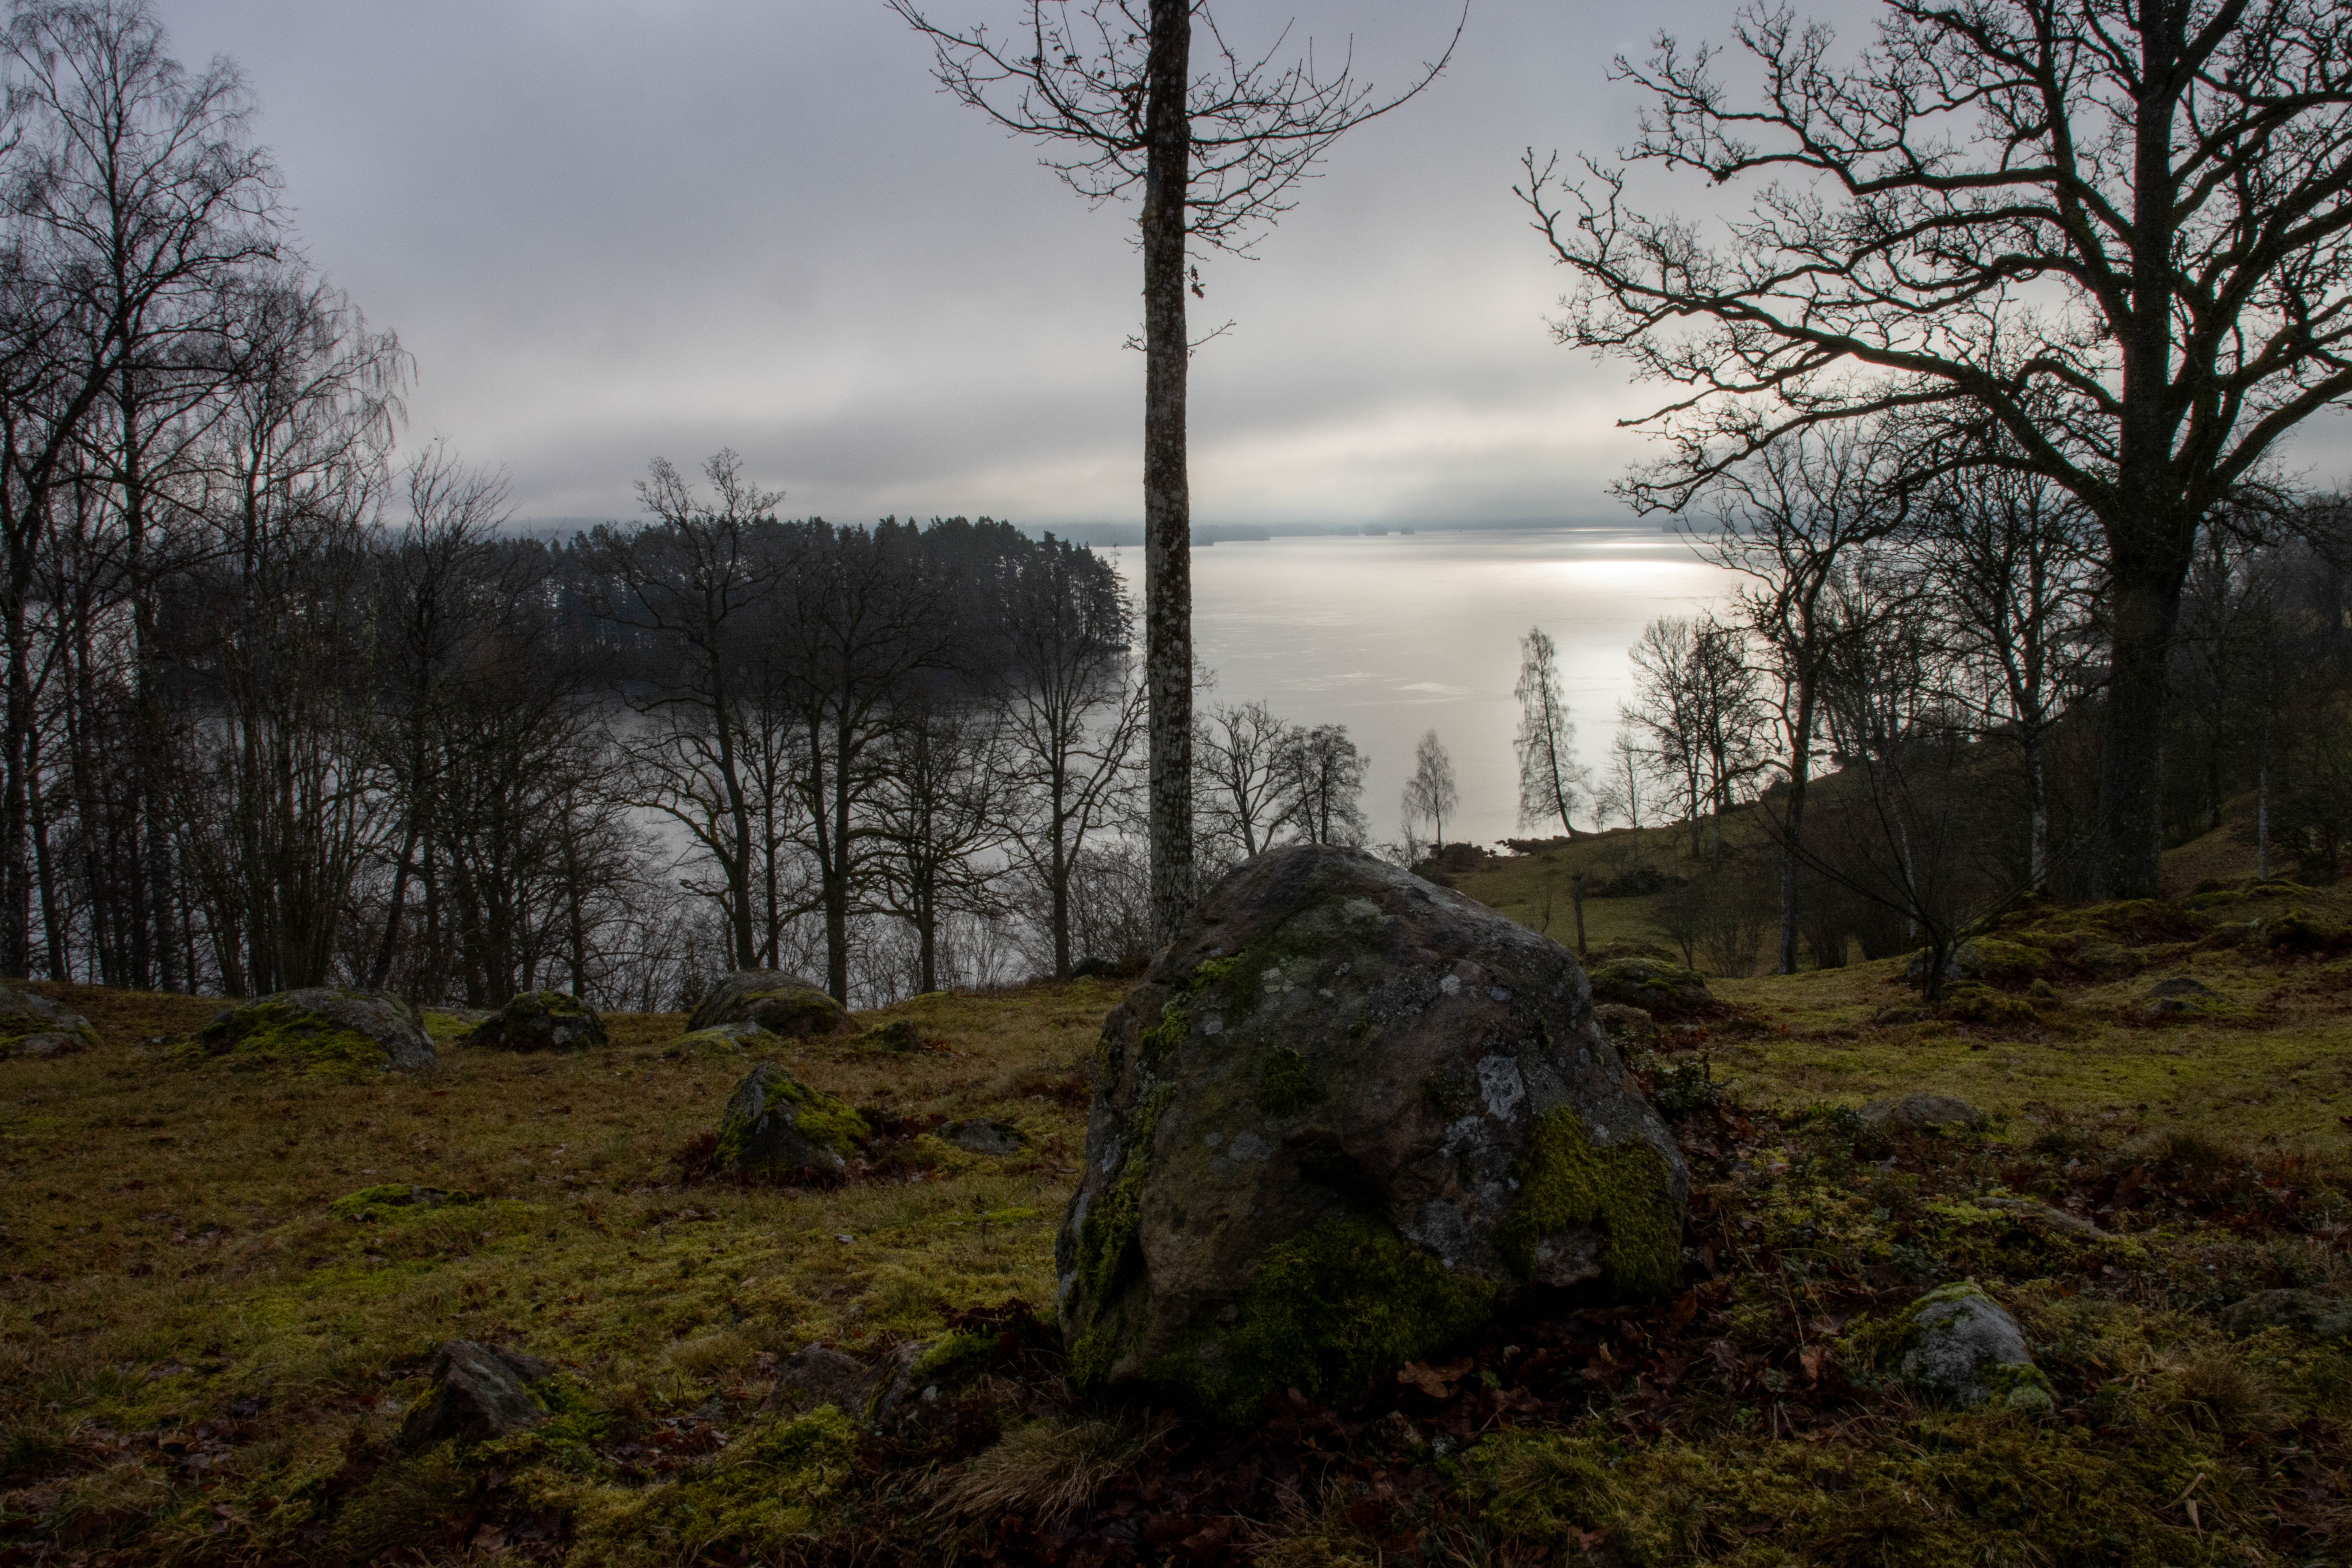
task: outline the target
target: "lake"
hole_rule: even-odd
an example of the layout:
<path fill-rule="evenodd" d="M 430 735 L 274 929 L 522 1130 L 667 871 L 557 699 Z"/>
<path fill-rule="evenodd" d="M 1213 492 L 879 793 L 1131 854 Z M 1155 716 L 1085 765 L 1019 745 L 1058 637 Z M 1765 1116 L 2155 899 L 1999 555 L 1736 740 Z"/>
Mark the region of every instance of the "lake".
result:
<path fill-rule="evenodd" d="M 1192 551 L 1196 656 L 1217 674 L 1201 704 L 1264 699 L 1288 721 L 1343 723 L 1371 759 L 1364 804 L 1376 839 L 1400 837 L 1399 799 L 1420 734 L 1433 726 L 1453 756 L 1463 798 L 1446 837 L 1488 843 L 1517 832 L 1515 737 L 1519 638 L 1538 625 L 1559 644 L 1565 695 L 1578 727 L 1579 757 L 1597 768 L 1615 731 L 1617 706 L 1633 693 L 1627 650 L 1653 617 L 1691 614 L 1728 595 L 1730 574 L 1698 561 L 1682 536 L 1650 526 L 1283 537 L 1255 542 L 1225 541 Z M 1139 594 L 1143 554 L 1129 546 L 1104 551 Z"/>

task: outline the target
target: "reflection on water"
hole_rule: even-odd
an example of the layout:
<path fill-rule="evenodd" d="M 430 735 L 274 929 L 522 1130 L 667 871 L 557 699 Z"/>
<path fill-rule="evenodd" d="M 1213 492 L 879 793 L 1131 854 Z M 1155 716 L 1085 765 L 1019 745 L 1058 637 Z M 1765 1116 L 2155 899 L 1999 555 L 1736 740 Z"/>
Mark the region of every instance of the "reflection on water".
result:
<path fill-rule="evenodd" d="M 1463 801 L 1446 836 L 1487 842 L 1518 831 L 1513 752 L 1519 637 L 1537 624 L 1556 639 L 1582 760 L 1597 764 L 1614 731 L 1617 705 L 1632 693 L 1626 650 L 1649 619 L 1719 602 L 1731 589 L 1729 574 L 1697 561 L 1682 537 L 1647 527 L 1284 538 L 1223 542 L 1192 552 L 1197 657 L 1217 673 L 1217 688 L 1202 700 L 1236 702 L 1262 697 L 1292 722 L 1343 722 L 1372 758 L 1365 805 L 1377 838 L 1398 837 L 1397 802 L 1419 734 L 1433 725 L 1454 758 Z M 1107 552 L 1139 591 L 1142 553 L 1132 547 Z"/>

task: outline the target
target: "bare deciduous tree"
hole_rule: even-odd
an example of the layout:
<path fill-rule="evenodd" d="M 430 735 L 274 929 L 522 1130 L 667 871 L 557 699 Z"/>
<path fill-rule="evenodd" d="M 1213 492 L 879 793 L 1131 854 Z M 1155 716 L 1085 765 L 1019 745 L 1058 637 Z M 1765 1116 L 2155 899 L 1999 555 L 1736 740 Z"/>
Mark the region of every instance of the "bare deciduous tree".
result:
<path fill-rule="evenodd" d="M 1458 805 L 1459 790 L 1450 756 L 1433 728 L 1426 731 L 1416 745 L 1414 772 L 1410 775 L 1402 794 L 1402 810 L 1408 825 L 1426 819 L 1433 823 L 1435 849 L 1444 851 L 1443 818 Z"/>
<path fill-rule="evenodd" d="M 1570 815 L 1590 788 L 1590 773 L 1574 756 L 1575 731 L 1561 690 L 1557 646 L 1540 627 L 1532 627 L 1522 640 L 1522 662 L 1515 692 L 1522 710 L 1515 747 L 1518 764 L 1519 823 L 1527 827 L 1557 818 L 1565 836 L 1575 837 Z"/>
<path fill-rule="evenodd" d="M 889 0 L 892 9 L 935 45 L 937 77 L 947 91 L 1013 132 L 1047 143 L 1045 165 L 1092 204 L 1142 193 L 1139 220 L 1144 274 L 1145 427 L 1145 686 L 1149 693 L 1148 818 L 1155 927 L 1164 942 L 1192 916 L 1194 903 L 1189 474 L 1186 429 L 1189 338 L 1186 290 L 1202 291 L 1192 247 L 1244 254 L 1295 201 L 1297 184 L 1340 134 L 1416 97 L 1450 59 L 1453 45 L 1402 93 L 1378 100 L 1344 60 L 1336 73 L 1318 74 L 1313 58 L 1279 64 L 1282 37 L 1262 55 L 1245 54 L 1226 40 L 1203 0 L 1022 0 L 1023 23 L 999 42 L 983 26 L 961 32 L 932 24 L 912 0 Z M 1211 70 L 1194 72 L 1195 20 L 1215 53 Z"/>
<path fill-rule="evenodd" d="M 1626 482 L 1636 505 L 1678 507 L 1730 466 L 1805 428 L 1896 411 L 1962 436 L 1939 460 L 2033 470 L 2074 495 L 2104 531 L 2111 635 L 2094 885 L 2107 898 L 2157 894 L 2167 663 L 2198 529 L 2304 423 L 2352 392 L 2352 7 L 2295 0 L 1885 0 L 1875 39 L 1848 64 L 1834 59 L 1832 30 L 1779 7 L 1743 10 L 1733 32 L 1760 89 L 1745 101 L 1717 74 L 1715 50 L 1686 51 L 1664 36 L 1643 63 L 1615 62 L 1650 101 L 1632 158 L 1726 183 L 1759 175 L 1768 182 L 1717 246 L 1687 221 L 1632 211 L 1623 171 L 1586 161 L 1590 183 L 1555 182 L 1530 153 L 1524 193 L 1555 254 L 1580 280 L 1557 331 L 1561 342 L 1624 357 L 1676 391 L 1640 424 L 1664 436 L 1668 455 Z"/>

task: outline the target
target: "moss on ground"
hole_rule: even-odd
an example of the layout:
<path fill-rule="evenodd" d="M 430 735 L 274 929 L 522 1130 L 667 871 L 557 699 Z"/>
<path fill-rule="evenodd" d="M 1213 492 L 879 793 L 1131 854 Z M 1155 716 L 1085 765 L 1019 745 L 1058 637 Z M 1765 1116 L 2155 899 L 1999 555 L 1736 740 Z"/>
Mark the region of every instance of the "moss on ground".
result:
<path fill-rule="evenodd" d="M 1083 1143 L 1089 1050 L 1119 989 L 1098 983 L 913 1002 L 861 1024 L 911 1019 L 938 1048 L 899 1055 L 781 1041 L 777 1057 L 882 1133 L 849 1181 L 827 1191 L 699 1182 L 686 1156 L 708 1132 L 741 1061 L 683 1050 L 677 1016 L 611 1016 L 612 1049 L 551 1058 L 465 1052 L 431 1078 L 159 1071 L 149 1043 L 199 1029 L 218 1003 L 45 987 L 94 1022 L 98 1049 L 10 1066 L 0 1131 L 0 1547 L 37 1561 L 341 1563 L 373 1549 L 412 1562 L 1036 1561 L 1735 1563 L 2300 1563 L 2352 1560 L 2352 1348 L 2288 1328 L 2231 1328 L 2231 1304 L 2264 1289 L 2352 1296 L 2352 1185 L 2339 1119 L 2352 1114 L 2352 957 L 2247 940 L 2289 910 L 2341 927 L 2352 911 L 2343 891 L 2234 886 L 2203 934 L 2154 909 L 2032 912 L 2053 956 L 2026 1019 L 1874 1021 L 1906 995 L 1900 961 L 1712 984 L 1730 1016 L 1661 1031 L 1652 1082 L 1708 1061 L 1725 1091 L 1680 1104 L 1694 1184 L 1682 1290 L 1638 1305 L 1569 1300 L 1484 1327 L 1421 1257 L 1367 1220 L 1299 1238 L 1225 1325 L 1230 1369 L 1311 1363 L 1315 1387 L 1273 1387 L 1274 1418 L 1236 1428 L 1089 1405 L 1059 1351 L 1026 1328 L 1055 1300 L 1052 1247 Z M 2053 1399 L 2048 1412 L 1935 1409 L 1906 1392 L 1870 1347 L 1926 1291 L 1977 1278 L 2020 1319 Z M 469 1451 L 401 1451 L 394 1436 L 437 1341 L 486 1339 L 559 1363 L 544 1427 Z M 1041 1422 L 1128 1423 L 1076 1516 L 943 1513 L 935 1482 Z M 933 1347 L 940 1395 L 868 1427 L 780 1384 L 784 1359 L 817 1341 L 878 1365 L 910 1340 Z M 1871 1128 L 1852 1107 L 1918 1089 L 1956 1094 L 1989 1114 L 1984 1127 L 1921 1134 Z M 1136 1259 L 1132 1215 L 1115 1202 L 1089 1220 L 1091 1287 L 1110 1289 Z M 1006 1160 L 972 1160 L 920 1130 L 978 1116 L 1018 1125 L 1031 1143 Z M 2228 1017 L 2140 1020 L 2137 1000 L 2177 973 L 2226 998 Z M 1564 1136 L 1540 1188 L 1576 1200 L 1592 1148 Z M 384 1205 L 377 1188 L 478 1195 L 479 1202 Z M 1360 1368 L 1401 1354 L 1420 1359 L 1368 1387 Z"/>

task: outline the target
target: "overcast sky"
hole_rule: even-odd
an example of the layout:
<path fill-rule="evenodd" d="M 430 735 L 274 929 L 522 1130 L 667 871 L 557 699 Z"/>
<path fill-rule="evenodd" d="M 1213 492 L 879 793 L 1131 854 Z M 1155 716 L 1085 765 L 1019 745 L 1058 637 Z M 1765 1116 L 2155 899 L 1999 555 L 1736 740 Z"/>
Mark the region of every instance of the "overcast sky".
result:
<path fill-rule="evenodd" d="M 1089 210 L 1017 142 L 937 91 L 927 46 L 873 0 L 159 0 L 184 60 L 229 55 L 247 71 L 309 256 L 416 357 L 410 438 L 445 436 L 469 459 L 508 469 L 522 517 L 633 515 L 632 482 L 657 453 L 687 465 L 731 445 L 794 515 L 994 515 L 1033 524 L 1139 519 L 1141 355 L 1121 348 L 1140 316 L 1130 208 Z M 1605 78 L 1613 53 L 1640 53 L 1654 28 L 1721 37 L 1732 7 L 1723 0 L 1475 0 L 1455 63 L 1423 99 L 1344 139 L 1255 262 L 1213 262 L 1194 321 L 1236 325 L 1194 360 L 1193 507 L 1200 521 L 1618 520 L 1606 486 L 1642 446 L 1612 423 L 1643 403 L 1620 370 L 1550 343 L 1544 321 L 1565 284 L 1511 192 L 1521 147 L 1607 152 L 1630 138 L 1637 100 Z M 1324 54 L 1351 43 L 1364 76 L 1397 85 L 1441 47 L 1454 16 L 1451 0 L 1228 0 L 1231 30 L 1258 39 L 1285 16 Z M 1017 0 L 933 0 L 940 21 L 1012 20 Z M 1681 205 L 1703 212 L 1705 191 L 1684 185 Z"/>

